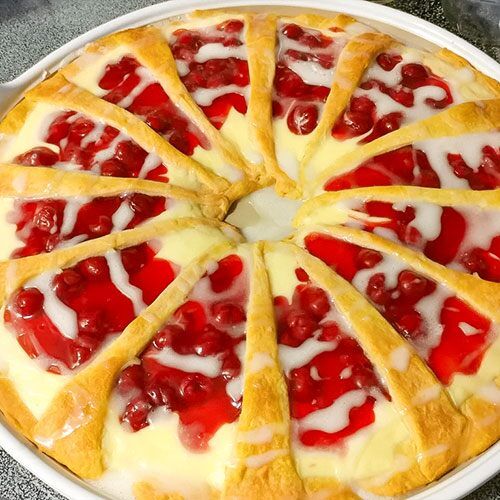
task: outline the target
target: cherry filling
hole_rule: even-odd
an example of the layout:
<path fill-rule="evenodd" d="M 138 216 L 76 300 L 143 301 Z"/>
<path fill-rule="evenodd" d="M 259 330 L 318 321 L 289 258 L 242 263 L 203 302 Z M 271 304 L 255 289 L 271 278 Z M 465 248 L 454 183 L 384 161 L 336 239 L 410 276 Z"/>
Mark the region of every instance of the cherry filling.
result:
<path fill-rule="evenodd" d="M 332 129 L 331 134 L 336 140 L 343 140 L 367 134 L 360 142 L 367 143 L 399 128 L 404 124 L 416 119 L 406 110 L 414 107 L 422 110 L 419 118 L 423 118 L 447 107 L 453 103 L 453 98 L 448 84 L 442 79 L 433 74 L 430 69 L 421 64 L 415 63 L 404 63 L 402 56 L 398 54 L 382 53 L 377 57 L 373 67 L 369 70 L 368 74 L 354 94 L 346 110 L 338 119 Z M 428 95 L 423 94 L 426 90 Z"/>
<path fill-rule="evenodd" d="M 407 268 L 402 268 L 399 262 L 377 251 L 365 248 L 319 233 L 311 233 L 305 239 L 305 244 L 308 251 L 322 260 L 365 295 L 384 317 L 399 333 L 413 344 L 443 384 L 450 384 L 455 373 L 472 374 L 477 373 L 485 352 L 494 339 L 495 335 L 490 321 L 478 313 L 443 287 L 435 282 Z"/>
<path fill-rule="evenodd" d="M 196 147 L 200 146 L 205 149 L 211 149 L 208 141 L 201 132 L 182 112 L 167 95 L 162 86 L 153 77 L 149 71 L 132 56 L 124 56 L 116 63 L 107 65 L 103 76 L 99 82 L 99 87 L 109 92 L 102 97 L 103 99 L 123 107 L 146 122 L 152 129 L 160 134 L 173 146 L 186 155 L 192 155 Z"/>
<path fill-rule="evenodd" d="M 176 412 L 179 417 L 178 437 L 186 448 L 198 452 L 208 450 L 210 439 L 223 424 L 235 421 L 240 413 L 242 392 L 240 384 L 242 355 L 241 351 L 244 346 L 248 283 L 243 261 L 236 255 L 231 255 L 218 262 L 217 269 L 204 277 L 194 287 L 187 301 L 179 307 L 172 317 L 141 355 L 138 364 L 133 364 L 124 369 L 118 380 L 117 393 L 126 401 L 120 417 L 134 432 L 151 425 L 154 411 L 160 408 L 168 412 Z"/>
<path fill-rule="evenodd" d="M 75 369 L 90 359 L 95 352 L 109 337 L 120 333 L 136 316 L 139 310 L 152 302 L 175 277 L 177 266 L 164 259 L 155 256 L 156 252 L 151 245 L 144 243 L 118 251 L 118 262 L 113 261 L 114 273 L 119 275 L 118 282 L 115 274 L 111 275 L 110 255 L 91 257 L 81 261 L 75 266 L 37 277 L 15 292 L 8 300 L 4 315 L 5 324 L 17 337 L 19 344 L 31 358 L 38 358 L 47 370 L 56 373 Z M 128 290 L 123 291 L 124 283 L 142 298 L 133 300 L 126 295 Z"/>
<path fill-rule="evenodd" d="M 69 201 L 62 199 L 47 199 L 31 201 L 15 200 L 13 208 L 7 215 L 7 220 L 16 225 L 16 236 L 24 245 L 12 252 L 11 258 L 15 258 L 49 252 L 63 244 L 79 243 L 86 240 L 106 235 L 114 231 L 134 228 L 141 223 L 164 212 L 167 208 L 167 199 L 161 196 L 150 196 L 139 193 L 131 193 L 118 196 L 94 198 L 90 201 L 83 200 L 79 202 L 75 200 Z"/>
<path fill-rule="evenodd" d="M 500 150 L 490 146 L 483 146 L 482 151 L 482 158 L 479 166 L 467 166 L 461 155 L 455 154 L 447 154 L 447 164 L 432 165 L 424 151 L 408 146 L 373 157 L 354 169 L 342 175 L 332 178 L 325 183 L 324 188 L 327 192 L 360 187 L 387 185 L 408 185 L 438 188 L 457 188 L 456 184 L 448 180 L 450 176 L 465 180 L 472 190 L 481 190 L 494 189 L 500 186 Z M 440 170 L 447 169 L 447 172 Z"/>
<path fill-rule="evenodd" d="M 316 30 L 306 29 L 294 24 L 286 24 L 279 31 L 280 45 L 275 72 L 274 85 L 273 116 L 277 118 L 286 118 L 289 130 L 296 135 L 306 135 L 310 133 L 316 128 L 322 107 L 329 94 L 337 54 L 341 49 L 346 41 L 342 38 L 335 41 Z M 316 84 L 320 79 L 323 84 Z"/>
<path fill-rule="evenodd" d="M 217 25 L 198 30 L 179 29 L 174 32 L 171 41 L 171 49 L 177 64 L 182 82 L 214 126 L 220 130 L 232 108 L 242 114 L 247 112 L 247 102 L 243 89 L 249 85 L 248 63 L 242 51 L 244 44 L 244 23 L 239 20 L 227 20 Z M 233 86 L 240 87 L 241 91 L 235 90 Z M 220 53 L 220 57 L 216 57 L 216 53 Z"/>
<path fill-rule="evenodd" d="M 160 158 L 148 153 L 132 140 L 115 128 L 101 123 L 74 111 L 66 111 L 57 115 L 50 124 L 43 140 L 58 147 L 58 153 L 46 147 L 36 147 L 16 157 L 13 162 L 18 164 L 30 166 L 54 166 L 58 168 L 65 168 L 68 164 L 72 167 L 76 165 L 81 170 L 91 171 L 100 175 L 116 177 L 140 177 L 157 181 L 168 182 L 166 166 L 162 164 Z"/>
<path fill-rule="evenodd" d="M 457 264 L 465 271 L 478 274 L 481 278 L 496 282 L 500 282 L 500 235 L 495 233 L 496 229 L 493 221 L 498 215 L 494 213 L 488 214 L 483 213 L 467 214 L 465 209 L 459 210 L 452 207 L 439 208 L 440 214 L 439 234 L 433 239 L 426 238 L 426 228 L 418 225 L 423 223 L 434 227 L 436 221 L 423 220 L 421 214 L 416 220 L 416 216 L 424 207 L 408 205 L 402 206 L 380 201 L 369 201 L 351 209 L 364 213 L 370 217 L 386 219 L 383 221 L 370 221 L 359 219 L 348 224 L 372 232 L 380 228 L 384 229 L 384 236 L 403 243 L 413 248 L 420 250 L 429 258 L 443 265 Z M 481 224 L 483 232 L 492 234 L 486 249 L 474 245 L 474 241 L 469 240 L 468 234 L 473 224 Z"/>
<path fill-rule="evenodd" d="M 377 397 L 391 398 L 378 378 L 374 368 L 355 339 L 347 331 L 324 290 L 312 283 L 302 269 L 296 269 L 296 274 L 304 282 L 296 286 L 290 304 L 285 296 L 277 296 L 274 300 L 281 359 L 285 368 L 289 392 L 291 416 L 298 422 L 298 435 L 302 444 L 316 447 L 341 446 L 346 438 L 375 421 L 374 406 Z M 307 416 L 321 410 L 331 407 L 341 397 L 350 408 L 347 413 L 348 421 L 333 432 L 326 431 L 329 425 L 327 416 L 323 430 L 307 423 Z M 306 361 L 289 365 L 287 361 L 291 348 L 302 350 Z M 354 404 L 349 403 L 351 397 L 361 391 L 365 392 L 361 400 Z M 321 351 L 310 360 L 309 351 L 319 344 Z"/>

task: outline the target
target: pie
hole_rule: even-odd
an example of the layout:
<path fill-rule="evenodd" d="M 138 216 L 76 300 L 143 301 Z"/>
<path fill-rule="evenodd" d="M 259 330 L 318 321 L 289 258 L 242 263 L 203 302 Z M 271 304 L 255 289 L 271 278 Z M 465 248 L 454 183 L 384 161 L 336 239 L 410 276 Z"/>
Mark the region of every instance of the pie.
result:
<path fill-rule="evenodd" d="M 427 485 L 497 442 L 500 432 L 500 85 L 448 50 L 429 52 L 404 44 L 348 16 L 286 15 L 260 11 L 202 11 L 110 35 L 89 45 L 68 64 L 26 92 L 0 123 L 0 291 L 2 302 L 0 337 L 0 408 L 7 422 L 41 450 L 98 490 L 115 498 L 160 499 L 225 498 L 328 499 L 402 495 Z"/>

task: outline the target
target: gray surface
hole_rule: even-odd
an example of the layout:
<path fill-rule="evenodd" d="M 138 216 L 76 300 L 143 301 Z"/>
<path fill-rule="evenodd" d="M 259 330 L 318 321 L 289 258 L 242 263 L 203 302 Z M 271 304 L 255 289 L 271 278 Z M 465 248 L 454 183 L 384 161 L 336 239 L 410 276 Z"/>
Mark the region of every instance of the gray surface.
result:
<path fill-rule="evenodd" d="M 20 74 L 50 52 L 77 36 L 96 26 L 123 14 L 158 2 L 148 0 L 0 0 L 0 81 L 8 81 Z M 0 500 L 65 500 L 60 496 L 18 464 L 0 449 Z M 430 21 L 451 31 L 455 31 L 444 18 L 439 0 L 397 0 L 391 5 Z M 467 500 L 500 500 L 500 475 L 469 496 Z M 476 42 L 478 46 L 493 56 L 498 55 L 490 48 Z"/>

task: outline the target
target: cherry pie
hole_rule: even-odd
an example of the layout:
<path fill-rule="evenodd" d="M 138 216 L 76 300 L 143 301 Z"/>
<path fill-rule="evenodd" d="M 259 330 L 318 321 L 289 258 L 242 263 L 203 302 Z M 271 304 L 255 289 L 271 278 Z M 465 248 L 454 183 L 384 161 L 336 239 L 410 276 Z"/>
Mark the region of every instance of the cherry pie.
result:
<path fill-rule="evenodd" d="M 3 323 L 0 329 L 0 408 L 6 420 L 40 449 L 102 492 L 116 498 L 158 499 L 203 498 L 364 498 L 371 495 L 396 496 L 424 486 L 493 445 L 500 437 L 500 134 L 500 85 L 445 49 L 432 53 L 405 45 L 349 17 L 218 11 L 206 11 L 113 34 L 91 44 L 73 61 L 24 94 L 0 124 L 0 215 L 3 221 L 0 272 Z"/>

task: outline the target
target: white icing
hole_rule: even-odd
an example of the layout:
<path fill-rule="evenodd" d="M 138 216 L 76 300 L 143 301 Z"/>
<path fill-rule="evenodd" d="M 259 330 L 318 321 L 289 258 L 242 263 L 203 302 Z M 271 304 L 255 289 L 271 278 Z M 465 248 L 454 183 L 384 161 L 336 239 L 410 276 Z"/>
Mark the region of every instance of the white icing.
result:
<path fill-rule="evenodd" d="M 120 142 L 129 140 L 129 137 L 121 132 L 111 141 L 108 147 L 103 149 L 99 151 L 94 155 L 94 159 L 96 163 L 101 163 L 113 157 L 114 156 L 116 147 Z M 101 169 L 97 170 L 97 164 L 92 169 L 93 172 L 100 174 L 100 170 Z"/>
<path fill-rule="evenodd" d="M 183 60 L 179 59 L 177 60 L 176 61 L 176 65 L 178 73 L 180 77 L 186 76 L 190 71 L 188 63 Z"/>
<path fill-rule="evenodd" d="M 470 336 L 478 334 L 483 332 L 483 330 L 475 327 L 471 325 L 466 322 L 459 322 L 458 326 L 466 336 Z"/>
<path fill-rule="evenodd" d="M 135 98 L 141 94 L 148 86 L 156 82 L 148 69 L 140 65 L 135 71 L 136 75 L 140 77 L 139 83 L 133 88 L 131 92 L 117 103 L 117 105 L 123 108 L 127 108 L 134 102 Z"/>
<path fill-rule="evenodd" d="M 414 308 L 421 316 L 425 322 L 425 338 L 420 342 L 417 340 L 415 345 L 419 353 L 427 360 L 431 350 L 440 343 L 443 330 L 443 326 L 440 321 L 441 313 L 445 300 L 452 295 L 450 291 L 438 283 L 434 292 L 424 297 L 415 304 Z"/>
<path fill-rule="evenodd" d="M 384 274 L 385 278 L 385 287 L 390 289 L 396 287 L 398 282 L 398 277 L 401 271 L 407 269 L 407 264 L 387 254 L 383 254 L 383 259 L 372 268 L 362 269 L 358 271 L 352 281 L 353 286 L 363 293 L 366 290 L 370 277 L 378 273 Z"/>
<path fill-rule="evenodd" d="M 63 219 L 60 230 L 60 235 L 63 236 L 70 234 L 73 230 L 77 220 L 78 213 L 81 208 L 84 204 L 88 202 L 88 198 L 67 198 L 65 207 L 63 215 Z"/>
<path fill-rule="evenodd" d="M 246 49 L 244 45 L 234 46 L 225 46 L 221 43 L 208 43 L 201 46 L 195 55 L 194 60 L 199 63 L 203 63 L 209 60 L 216 59 L 225 59 L 231 57 L 246 61 Z"/>
<path fill-rule="evenodd" d="M 268 353 L 264 352 L 256 352 L 252 357 L 249 362 L 247 368 L 247 373 L 256 373 L 268 367 L 274 367 L 275 363 L 272 357 Z"/>
<path fill-rule="evenodd" d="M 431 139 L 414 143 L 414 149 L 421 150 L 425 152 L 433 169 L 439 177 L 442 188 L 450 188 L 469 189 L 468 182 L 464 179 L 458 178 L 454 173 L 452 168 L 447 161 L 447 156 L 449 153 L 461 155 L 468 166 L 475 171 L 479 168 L 482 158 L 482 151 L 483 147 L 489 145 L 496 148 L 500 148 L 500 133 L 496 132 L 484 132 L 451 137 L 446 137 Z"/>
<path fill-rule="evenodd" d="M 281 456 L 285 455 L 289 452 L 285 449 L 277 449 L 273 450 L 270 450 L 266 452 L 259 454 L 248 456 L 245 460 L 247 467 L 254 468 L 259 468 L 264 466 L 273 461 L 277 458 Z"/>
<path fill-rule="evenodd" d="M 272 424 L 265 424 L 261 426 L 251 430 L 245 431 L 240 431 L 238 434 L 238 441 L 242 442 L 256 445 L 271 442 L 275 434 L 282 434 L 286 433 L 286 426 L 281 423 L 276 423 Z"/>
<path fill-rule="evenodd" d="M 158 167 L 162 162 L 161 158 L 151 151 L 146 157 L 139 173 L 138 178 L 146 178 L 150 171 L 151 171 Z"/>
<path fill-rule="evenodd" d="M 111 280 L 115 287 L 124 295 L 131 300 L 136 315 L 140 314 L 142 310 L 146 308 L 146 304 L 143 302 L 142 295 L 142 290 L 130 283 L 128 274 L 123 265 L 120 253 L 116 251 L 111 251 L 105 254 L 109 269 Z"/>
<path fill-rule="evenodd" d="M 362 406 L 365 402 L 368 394 L 364 389 L 358 389 L 345 393 L 335 400 L 331 406 L 316 411 L 307 415 L 303 418 L 299 420 L 299 425 L 301 430 L 318 430 L 329 433 L 334 433 L 346 428 L 349 424 L 349 413 L 353 408 Z"/>
<path fill-rule="evenodd" d="M 163 365 L 183 371 L 187 373 L 198 373 L 211 378 L 214 378 L 221 374 L 222 362 L 219 356 L 199 356 L 195 354 L 191 355 L 182 355 L 177 353 L 169 347 L 165 347 L 154 354 L 152 357 Z"/>
<path fill-rule="evenodd" d="M 337 346 L 337 342 L 328 342 L 318 341 L 315 337 L 310 337 L 299 346 L 297 347 L 291 347 L 284 345 L 279 345 L 279 358 L 284 371 L 288 374 L 293 370 L 307 364 L 314 359 L 317 355 L 321 353 L 335 350 Z"/>
<path fill-rule="evenodd" d="M 103 132 L 104 132 L 105 124 L 99 121 L 93 121 L 94 126 L 92 130 L 85 136 L 81 140 L 80 144 L 82 148 L 86 148 L 90 143 L 97 143 L 100 138 Z"/>
<path fill-rule="evenodd" d="M 425 388 L 419 391 L 413 398 L 412 402 L 415 406 L 424 405 L 438 398 L 441 392 L 442 388 L 440 384 L 435 384 L 435 385 Z"/>
<path fill-rule="evenodd" d="M 351 377 L 352 375 L 352 366 L 346 366 L 340 373 L 340 379 L 344 380 Z M 314 374 L 320 376 L 316 368 L 316 373 Z M 312 370 L 311 368 L 311 372 L 312 374 Z"/>
<path fill-rule="evenodd" d="M 400 372 L 405 372 L 408 368 L 410 360 L 411 353 L 408 347 L 403 345 L 393 350 L 390 354 L 390 363 L 391 367 Z"/>
<path fill-rule="evenodd" d="M 298 75 L 306 84 L 319 86 L 330 87 L 333 79 L 333 68 L 326 69 L 318 63 L 313 61 L 308 61 L 294 60 L 290 59 L 287 66 Z"/>
<path fill-rule="evenodd" d="M 25 283 L 24 288 L 36 287 L 44 296 L 43 308 L 46 315 L 63 336 L 69 339 L 75 339 L 78 334 L 78 321 L 76 312 L 65 304 L 57 297 L 52 281 L 57 272 L 52 271 L 48 271 L 32 279 Z"/>
<path fill-rule="evenodd" d="M 215 88 L 211 88 L 207 89 L 203 88 L 199 88 L 192 92 L 192 95 L 197 104 L 201 106 L 208 106 L 212 104 L 215 99 L 221 96 L 225 95 L 229 93 L 236 93 L 244 96 L 248 103 L 249 94 L 250 90 L 248 85 L 244 87 L 239 86 L 235 84 L 231 84 Z"/>
<path fill-rule="evenodd" d="M 128 200 L 124 200 L 115 212 L 112 217 L 113 229 L 115 231 L 121 231 L 125 229 L 133 218 L 135 213 L 130 206 Z"/>

